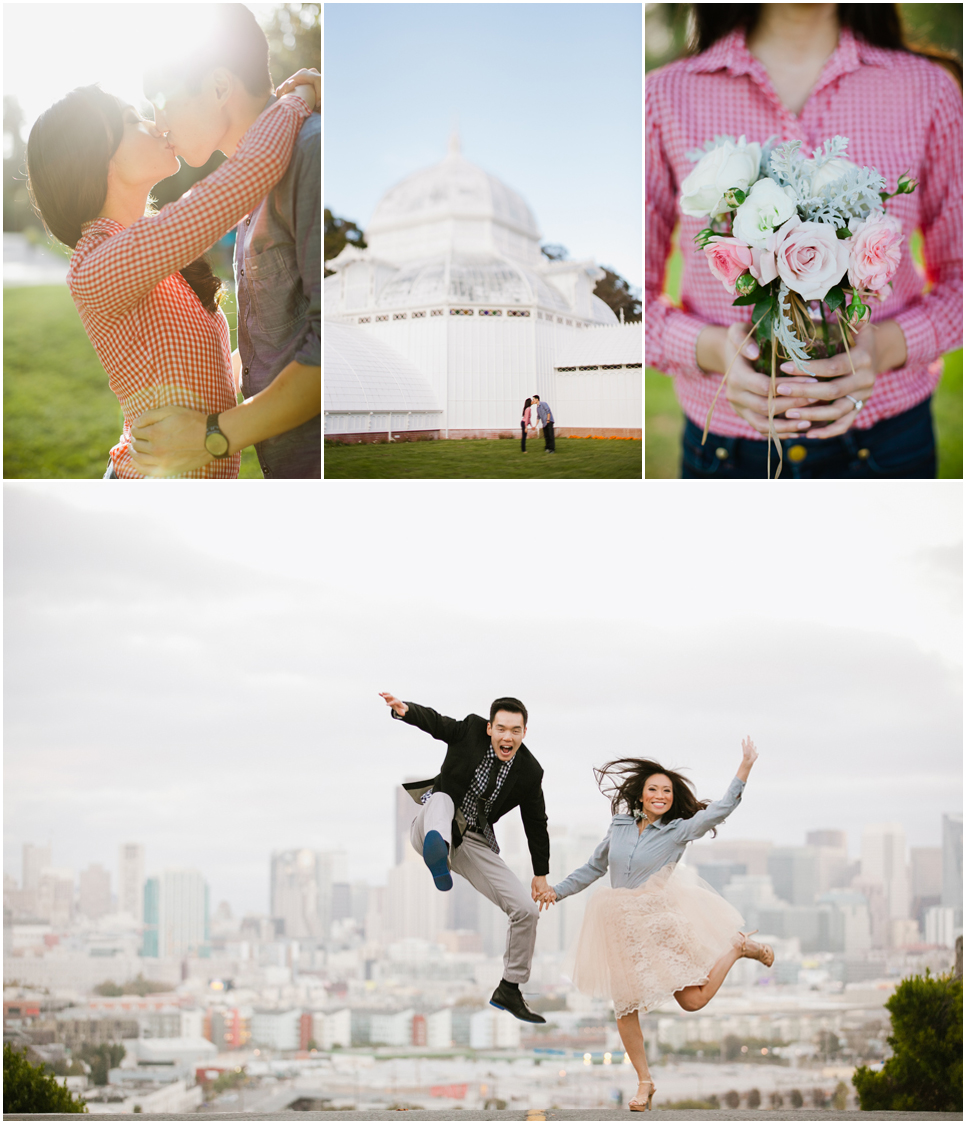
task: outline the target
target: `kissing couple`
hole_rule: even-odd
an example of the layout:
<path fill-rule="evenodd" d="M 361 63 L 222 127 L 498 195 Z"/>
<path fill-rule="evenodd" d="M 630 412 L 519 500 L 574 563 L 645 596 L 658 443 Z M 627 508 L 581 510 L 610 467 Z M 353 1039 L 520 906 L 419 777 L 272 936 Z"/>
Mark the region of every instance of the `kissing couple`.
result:
<path fill-rule="evenodd" d="M 95 85 L 75 89 L 44 112 L 32 127 L 26 148 L 30 198 L 49 233 L 73 250 L 66 280 L 85 329 L 121 407 L 124 429 L 110 453 L 105 479 L 184 478 L 229 479 L 238 477 L 241 449 L 254 444 L 265 478 L 321 478 L 321 322 L 320 133 L 321 74 L 303 69 L 273 90 L 267 38 L 244 4 L 168 5 L 158 17 L 182 48 L 144 72 L 144 93 L 153 106 L 153 121 Z M 221 285 L 204 252 L 233 229 L 239 347 L 232 352 L 228 322 L 220 307 Z M 179 171 L 179 159 L 200 168 L 219 149 L 228 159 L 178 200 L 155 211 L 148 196 L 154 185 Z"/>
<path fill-rule="evenodd" d="M 650 1108 L 655 1089 L 646 1058 L 639 1015 L 672 998 L 687 1012 L 702 1009 L 717 992 L 732 966 L 743 956 L 771 966 L 775 958 L 771 947 L 750 940 L 734 907 L 680 863 L 688 843 L 715 829 L 738 805 L 758 752 L 750 738 L 743 740 L 741 762 L 724 796 L 715 802 L 698 801 L 689 780 L 649 759 L 620 758 L 593 770 L 599 787 L 611 801 L 612 823 L 588 862 L 553 887 L 548 882 L 550 847 L 540 765 L 523 741 L 527 731 L 528 711 L 519 698 L 500 697 L 490 705 L 489 720 L 472 713 L 459 721 L 388 693 L 381 693 L 394 719 L 416 727 L 448 746 L 437 777 L 403 786 L 421 806 L 411 827 L 411 840 L 440 890 L 450 890 L 454 871 L 507 914 L 509 920 L 503 977 L 489 1001 L 522 1021 L 541 1023 L 547 1021 L 529 1006 L 519 987 L 529 979 L 540 910 L 587 888 L 609 871 L 610 888 L 600 888 L 589 902 L 573 958 L 572 982 L 582 992 L 613 1001 L 620 1038 L 640 1080 L 636 1095 L 628 1104 L 633 1112 Z M 506 813 L 519 806 L 534 873 L 529 893 L 500 857 L 493 826 Z"/>

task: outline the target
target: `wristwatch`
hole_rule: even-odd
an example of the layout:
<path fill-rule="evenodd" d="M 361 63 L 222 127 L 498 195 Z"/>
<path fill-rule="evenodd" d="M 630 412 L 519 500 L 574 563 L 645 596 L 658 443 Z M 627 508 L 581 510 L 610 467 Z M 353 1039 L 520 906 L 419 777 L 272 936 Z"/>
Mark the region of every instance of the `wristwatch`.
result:
<path fill-rule="evenodd" d="M 219 414 L 208 415 L 206 424 L 205 449 L 216 458 L 223 458 L 229 454 L 229 441 L 220 429 L 218 423 Z"/>

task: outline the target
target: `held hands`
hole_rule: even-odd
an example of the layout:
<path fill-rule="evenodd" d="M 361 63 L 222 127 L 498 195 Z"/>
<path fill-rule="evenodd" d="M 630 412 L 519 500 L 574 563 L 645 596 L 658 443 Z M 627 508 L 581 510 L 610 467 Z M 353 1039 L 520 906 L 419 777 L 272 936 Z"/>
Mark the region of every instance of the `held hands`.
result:
<path fill-rule="evenodd" d="M 401 718 L 408 712 L 408 705 L 389 693 L 381 692 L 379 694 L 384 700 L 388 706 L 390 706 L 397 716 Z"/>
<path fill-rule="evenodd" d="M 532 879 L 531 888 L 531 894 L 534 901 L 539 903 L 539 912 L 548 907 L 556 901 L 556 895 L 553 889 L 549 885 L 545 876 L 537 876 Z"/>
<path fill-rule="evenodd" d="M 132 428 L 131 461 L 135 468 L 145 476 L 158 477 L 180 474 L 205 465 L 213 459 L 204 446 L 207 418 L 205 414 L 182 407 L 173 405 L 147 411 L 138 418 Z"/>
<path fill-rule="evenodd" d="M 853 398 L 863 403 L 871 397 L 876 379 L 877 369 L 875 330 L 868 325 L 858 333 L 849 355 L 844 352 L 829 358 L 810 361 L 808 365 L 814 374 L 822 376 L 822 380 L 808 389 L 815 405 L 800 408 L 796 405 L 785 409 L 787 418 L 799 418 L 812 422 L 827 422 L 827 425 L 811 426 L 807 437 L 823 440 L 843 434 L 851 427 L 858 414 Z M 794 392 L 783 372 L 794 367 L 784 362 L 776 373 L 776 393 L 783 399 Z"/>
<path fill-rule="evenodd" d="M 287 79 L 275 90 L 276 96 L 280 98 L 287 94 L 294 93 L 301 97 L 311 109 L 317 108 L 321 102 L 321 73 L 317 70 L 303 68 Z"/>
<path fill-rule="evenodd" d="M 729 327 L 720 342 L 720 352 L 716 363 L 713 358 L 711 370 L 728 373 L 725 394 L 734 411 L 762 435 L 768 436 L 770 376 L 758 372 L 745 360 L 758 358 L 759 348 L 753 337 L 749 339 L 739 348 L 750 327 L 746 322 L 737 322 Z M 781 376 L 781 384 L 789 387 L 790 393 L 786 398 L 776 395 L 773 407 L 775 430 L 779 436 L 794 436 L 810 428 L 810 422 L 798 417 L 791 419 L 780 416 L 790 409 L 796 409 L 810 405 L 814 400 L 815 379 L 803 376 Z"/>

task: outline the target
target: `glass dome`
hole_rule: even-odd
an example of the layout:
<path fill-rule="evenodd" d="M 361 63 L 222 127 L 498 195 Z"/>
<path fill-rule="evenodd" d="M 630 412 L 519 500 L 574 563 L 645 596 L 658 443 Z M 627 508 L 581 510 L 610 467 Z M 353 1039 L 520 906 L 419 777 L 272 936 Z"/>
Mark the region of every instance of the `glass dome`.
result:
<path fill-rule="evenodd" d="M 402 268 L 382 289 L 376 299 L 376 306 L 382 308 L 410 308 L 425 304 L 453 302 L 472 304 L 534 305 L 563 312 L 569 312 L 565 297 L 535 273 L 514 263 L 496 260 L 459 261 L 438 259 Z"/>

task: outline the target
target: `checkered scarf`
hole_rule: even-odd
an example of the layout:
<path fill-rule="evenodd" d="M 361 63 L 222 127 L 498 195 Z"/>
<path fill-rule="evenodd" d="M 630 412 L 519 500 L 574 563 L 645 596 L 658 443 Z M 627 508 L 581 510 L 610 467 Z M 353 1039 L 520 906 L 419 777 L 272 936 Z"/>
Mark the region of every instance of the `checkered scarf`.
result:
<path fill-rule="evenodd" d="M 477 822 L 477 806 L 485 791 L 492 767 L 495 762 L 499 769 L 494 790 L 486 805 L 487 821 L 497 797 L 515 759 L 516 755 L 508 761 L 500 762 L 491 744 L 476 771 L 461 804 L 462 809 L 467 821 L 468 828 L 482 833 L 490 849 L 497 854 L 501 853 L 492 828 L 488 821 L 482 828 Z"/>

